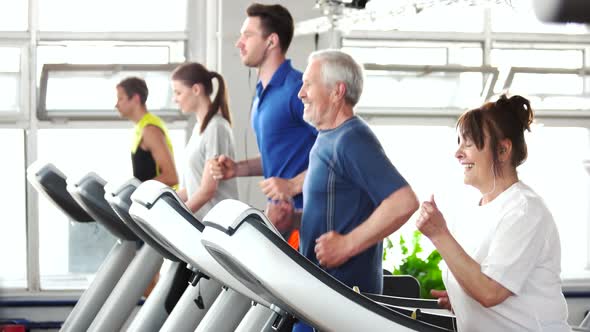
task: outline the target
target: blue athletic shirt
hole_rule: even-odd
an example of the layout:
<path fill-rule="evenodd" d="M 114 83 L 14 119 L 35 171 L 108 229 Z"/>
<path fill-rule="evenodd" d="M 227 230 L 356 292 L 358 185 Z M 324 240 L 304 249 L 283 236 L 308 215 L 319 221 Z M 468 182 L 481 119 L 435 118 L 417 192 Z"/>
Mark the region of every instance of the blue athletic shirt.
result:
<path fill-rule="evenodd" d="M 303 104 L 297 96 L 302 84 L 302 73 L 292 68 L 290 60 L 285 60 L 273 75 L 267 86 L 263 89 L 261 81 L 257 83 L 256 94 L 252 106 L 251 122 L 255 133 L 259 150 L 261 155 L 264 178 L 275 177 L 290 179 L 307 169 L 309 161 L 309 152 L 315 141 L 318 132 L 303 120 Z M 302 208 L 303 203 L 302 194 L 294 198 L 296 208 Z"/>
<path fill-rule="evenodd" d="M 377 138 L 365 122 L 356 116 L 345 122 L 337 128 L 329 130 L 320 130 L 315 144 L 310 152 L 310 161 L 303 188 L 304 204 L 300 234 L 300 252 L 318 266 L 319 264 L 314 251 L 316 239 L 325 233 L 332 230 L 343 235 L 349 233 L 368 218 L 382 201 L 397 190 L 407 185 L 406 181 L 389 160 Z M 358 286 L 362 292 L 382 293 L 382 260 L 383 244 L 379 242 L 337 268 L 325 270 L 349 287 Z"/>

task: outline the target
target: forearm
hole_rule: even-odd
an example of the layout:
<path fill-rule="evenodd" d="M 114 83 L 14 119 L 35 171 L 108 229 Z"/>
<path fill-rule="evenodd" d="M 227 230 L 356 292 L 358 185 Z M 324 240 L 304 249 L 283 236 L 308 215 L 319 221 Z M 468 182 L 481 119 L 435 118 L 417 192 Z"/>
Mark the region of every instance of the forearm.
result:
<path fill-rule="evenodd" d="M 182 201 L 185 202 L 186 202 L 188 198 L 187 195 L 186 188 L 182 188 L 177 190 L 177 194 Z"/>
<path fill-rule="evenodd" d="M 447 230 L 447 231 L 431 239 L 443 259 L 457 281 L 467 294 L 484 306 L 489 307 L 502 302 L 510 293 L 502 286 L 490 278 L 481 271 L 481 265 L 468 255 L 465 251 L 455 239 Z"/>
<path fill-rule="evenodd" d="M 257 156 L 257 158 L 248 159 L 240 161 L 236 163 L 236 177 L 255 176 L 262 176 L 263 174 L 261 158 Z"/>
<path fill-rule="evenodd" d="M 297 176 L 289 180 L 292 186 L 292 192 L 293 196 L 295 196 L 301 193 L 303 189 L 303 185 L 307 171 L 308 170 L 305 170 L 297 175 Z"/>
<path fill-rule="evenodd" d="M 395 192 L 383 201 L 365 222 L 356 227 L 353 231 L 346 235 L 351 244 L 350 251 L 350 257 L 354 257 L 379 242 L 397 230 L 408 221 L 411 216 L 418 208 L 418 202 L 415 195 L 410 187 L 407 186 Z"/>
<path fill-rule="evenodd" d="M 193 213 L 197 212 L 200 208 L 213 198 L 215 191 L 208 190 L 204 189 L 200 189 L 191 195 L 191 196 L 185 203 L 185 204 Z"/>

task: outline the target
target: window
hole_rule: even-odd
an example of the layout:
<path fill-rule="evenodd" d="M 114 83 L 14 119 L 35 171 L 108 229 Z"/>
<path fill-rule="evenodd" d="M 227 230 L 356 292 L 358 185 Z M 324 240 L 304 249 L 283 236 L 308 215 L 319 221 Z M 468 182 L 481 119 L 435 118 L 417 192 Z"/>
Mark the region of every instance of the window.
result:
<path fill-rule="evenodd" d="M 54 0 L 50 1 L 38 1 L 39 7 L 39 26 L 41 31 L 101 32 L 116 31 L 184 31 L 187 17 L 187 0 L 170 0 L 166 1 L 152 0 L 128 0 L 124 1 L 112 0 L 95 1 L 91 0 Z M 64 13 L 76 13 L 71 15 L 64 15 Z"/>
<path fill-rule="evenodd" d="M 148 99 L 146 105 L 148 109 L 156 114 L 169 118 L 184 119 L 184 117 L 173 103 L 170 75 L 176 65 L 168 64 L 165 65 L 45 65 L 41 79 L 39 105 L 39 117 L 43 119 L 60 117 L 88 119 L 105 118 L 117 119 L 119 116 L 115 109 L 116 99 L 116 86 L 123 78 L 136 75 L 145 79 L 149 90 Z"/>
<path fill-rule="evenodd" d="M 26 232 L 25 182 L 24 139 L 24 131 L 20 129 L 0 129 L 0 141 L 4 142 L 3 147 L 3 160 L 1 166 L 0 179 L 4 189 L 0 191 L 0 199 L 2 203 L 2 222 L 0 222 L 0 266 L 0 288 L 26 288 L 27 237 Z"/>
<path fill-rule="evenodd" d="M 489 67 L 475 63 L 472 67 L 459 65 L 462 54 L 470 54 L 464 58 L 474 62 L 484 54 L 474 45 L 455 46 L 434 42 L 414 42 L 415 52 L 394 50 L 404 42 L 409 49 L 410 42 L 370 40 L 361 42 L 353 40 L 343 43 L 348 52 L 365 65 L 365 84 L 363 94 L 356 111 L 368 121 L 393 163 L 413 187 L 420 200 L 427 200 L 432 193 L 448 219 L 463 209 L 465 202 L 476 200 L 480 195 L 476 190 L 463 184 L 461 170 L 454 157 L 457 140 L 454 126 L 459 115 L 466 109 L 480 106 L 487 100 L 495 100 L 502 91 L 508 90 L 510 94 L 520 94 L 529 99 L 536 114 L 536 121 L 532 133 L 527 134 L 529 158 L 518 170 L 520 178 L 543 197 L 555 219 L 562 241 L 562 278 L 566 280 L 588 276 L 590 272 L 590 213 L 586 203 L 590 198 L 589 176 L 590 166 L 590 125 L 588 120 L 590 100 L 590 76 L 584 60 L 586 45 L 559 45 L 555 43 L 531 43 L 536 46 L 492 41 Z M 390 238 L 396 246 L 401 233 L 408 241 L 415 227 L 415 218 Z M 433 247 L 428 240 L 422 242 L 425 258 Z M 396 258 L 388 256 L 385 268 L 390 268 Z M 408 65 L 413 59 L 419 59 L 415 64 Z M 416 65 L 422 61 L 427 65 Z M 565 200 L 564 193 L 569 195 Z"/>
<path fill-rule="evenodd" d="M 39 196 L 40 260 L 41 288 L 46 289 L 82 289 L 88 286 L 95 272 L 110 250 L 115 240 L 111 235 L 94 223 L 83 224 L 71 222 L 62 212 L 43 196 Z M 129 122 L 129 128 L 113 129 L 43 129 L 38 131 L 38 159 L 51 162 L 69 178 L 76 179 L 92 171 L 107 181 L 117 181 L 132 177 L 130 154 L 132 124 Z M 182 150 L 185 144 L 185 129 L 171 129 L 170 133 L 174 148 L 177 166 L 182 165 Z"/>

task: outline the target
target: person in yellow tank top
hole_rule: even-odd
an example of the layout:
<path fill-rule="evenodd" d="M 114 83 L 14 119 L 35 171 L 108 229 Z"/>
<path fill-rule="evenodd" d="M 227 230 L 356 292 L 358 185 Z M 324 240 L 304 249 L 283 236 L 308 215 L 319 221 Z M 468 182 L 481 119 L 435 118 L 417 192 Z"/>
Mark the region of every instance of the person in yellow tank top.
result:
<path fill-rule="evenodd" d="M 165 124 L 159 117 L 147 111 L 146 104 L 148 93 L 147 85 L 143 79 L 136 77 L 127 77 L 116 86 L 117 94 L 117 102 L 115 106 L 122 117 L 130 120 L 135 123 L 135 134 L 131 148 L 131 156 L 133 168 L 133 175 L 142 182 L 153 179 L 170 186 L 177 186 L 178 178 L 174 162 L 172 145 Z"/>
<path fill-rule="evenodd" d="M 176 189 L 178 182 L 178 177 L 174 161 L 171 141 L 164 123 L 159 117 L 147 111 L 146 103 L 149 91 L 144 80 L 138 77 L 129 77 L 124 79 L 116 86 L 117 96 L 117 102 L 115 106 L 121 116 L 135 123 L 135 130 L 131 148 L 131 157 L 133 169 L 133 176 L 143 182 L 152 179 L 156 180 Z M 159 273 L 154 276 L 152 281 L 144 293 L 144 297 L 148 297 L 159 279 Z"/>

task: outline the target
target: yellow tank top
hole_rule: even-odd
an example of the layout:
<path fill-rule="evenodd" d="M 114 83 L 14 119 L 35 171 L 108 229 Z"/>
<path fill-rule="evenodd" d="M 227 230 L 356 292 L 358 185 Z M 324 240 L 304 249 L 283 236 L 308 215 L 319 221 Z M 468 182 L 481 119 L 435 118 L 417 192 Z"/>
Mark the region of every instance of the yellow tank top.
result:
<path fill-rule="evenodd" d="M 166 143 L 171 152 L 173 157 L 173 147 L 166 127 L 163 121 L 157 116 L 153 114 L 148 112 L 141 119 L 135 126 L 134 131 L 134 137 L 132 143 L 131 149 L 134 172 L 139 168 L 143 166 L 139 165 L 135 165 L 136 162 L 134 157 L 140 148 L 140 144 L 143 136 L 143 131 L 146 126 L 151 125 L 158 127 L 164 133 L 165 137 Z M 155 173 L 157 177 L 160 173 L 158 165 L 155 165 Z M 140 153 L 144 151 L 140 151 Z M 175 188 L 176 186 L 172 187 Z"/>

